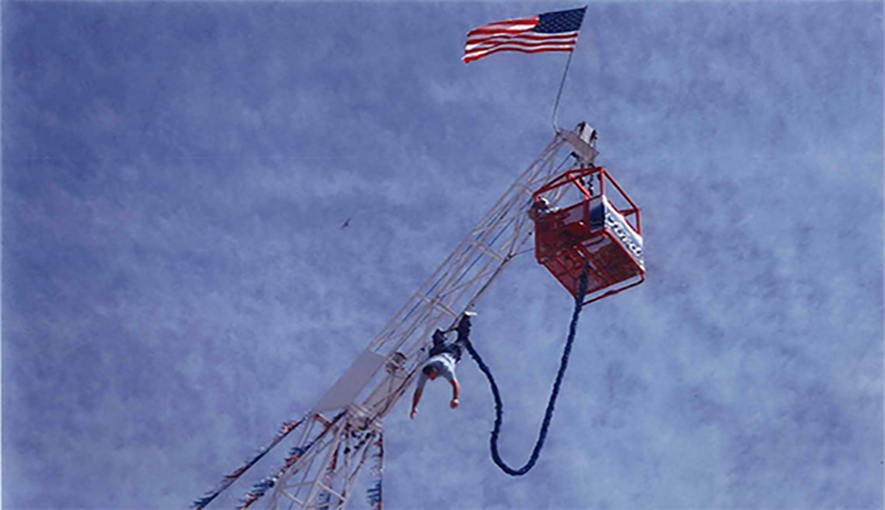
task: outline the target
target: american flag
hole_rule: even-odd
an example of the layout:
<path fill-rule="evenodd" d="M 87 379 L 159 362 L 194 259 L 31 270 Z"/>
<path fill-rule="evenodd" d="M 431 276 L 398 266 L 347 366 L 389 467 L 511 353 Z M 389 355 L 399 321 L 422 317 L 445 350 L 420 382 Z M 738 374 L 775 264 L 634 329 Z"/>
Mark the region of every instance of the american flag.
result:
<path fill-rule="evenodd" d="M 464 55 L 461 60 L 467 63 L 500 51 L 516 51 L 526 53 L 533 53 L 553 51 L 573 51 L 587 6 L 583 8 L 545 13 L 530 17 L 497 22 L 482 26 L 469 32 Z"/>

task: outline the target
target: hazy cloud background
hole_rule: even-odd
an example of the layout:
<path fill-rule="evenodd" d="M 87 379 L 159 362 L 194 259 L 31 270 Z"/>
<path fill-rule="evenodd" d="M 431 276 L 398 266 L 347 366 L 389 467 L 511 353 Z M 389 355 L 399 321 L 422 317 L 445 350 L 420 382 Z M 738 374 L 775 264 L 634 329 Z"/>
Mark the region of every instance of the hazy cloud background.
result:
<path fill-rule="evenodd" d="M 483 23 L 576 6 L 563 3 L 2 3 L 3 297 L 3 508 L 183 508 L 272 437 L 281 421 L 300 416 L 312 405 L 552 137 L 549 115 L 566 56 L 502 54 L 465 66 L 460 61 L 466 31 Z M 465 389 L 461 409 L 448 410 L 445 389 L 431 384 L 416 422 L 402 403 L 386 422 L 386 508 L 881 508 L 883 503 L 883 187 L 883 7 L 877 2 L 801 3 L 590 3 L 563 97 L 560 121 L 568 127 L 585 118 L 600 130 L 600 159 L 643 209 L 648 275 L 644 285 L 586 308 L 546 448 L 534 472 L 514 480 L 497 471 L 487 453 L 494 406 L 484 378 L 469 361 L 458 369 Z M 551 276 L 526 255 L 508 270 L 480 306 L 474 336 L 499 381 L 506 404 L 501 454 L 512 464 L 523 464 L 534 441 L 567 331 L 572 302 Z M 230 509 L 252 483 L 276 468 L 285 452 L 281 446 L 213 506 Z"/>

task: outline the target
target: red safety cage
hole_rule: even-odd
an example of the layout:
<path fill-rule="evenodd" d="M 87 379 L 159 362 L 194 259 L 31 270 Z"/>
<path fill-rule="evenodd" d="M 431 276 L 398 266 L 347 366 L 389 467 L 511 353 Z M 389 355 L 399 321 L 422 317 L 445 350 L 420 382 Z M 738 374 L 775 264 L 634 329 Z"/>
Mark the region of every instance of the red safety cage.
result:
<path fill-rule="evenodd" d="M 588 267 L 588 283 L 584 304 L 612 295 L 642 283 L 645 277 L 642 247 L 642 236 L 640 210 L 603 166 L 571 169 L 557 176 L 533 194 L 533 205 L 530 213 L 535 222 L 536 257 L 572 295 L 578 295 L 580 274 Z M 560 203 L 565 207 L 553 207 Z"/>

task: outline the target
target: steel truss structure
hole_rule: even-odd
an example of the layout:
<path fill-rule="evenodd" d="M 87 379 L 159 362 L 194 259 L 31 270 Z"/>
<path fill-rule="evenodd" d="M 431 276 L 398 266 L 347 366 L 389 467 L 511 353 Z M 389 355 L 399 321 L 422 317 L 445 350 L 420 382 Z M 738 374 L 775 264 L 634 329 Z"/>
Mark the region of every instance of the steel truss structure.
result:
<path fill-rule="evenodd" d="M 535 227 L 528 214 L 534 193 L 568 163 L 584 168 L 592 165 L 597 153 L 590 140 L 579 131 L 558 130 L 552 141 L 469 233 L 454 251 L 408 300 L 366 349 L 323 397 L 308 415 L 296 447 L 297 461 L 293 456 L 275 480 L 268 504 L 269 509 L 342 509 L 354 493 L 354 485 L 382 431 L 384 417 L 389 414 L 407 390 L 425 359 L 431 333 L 435 328 L 446 329 L 455 324 L 461 314 L 475 304 L 513 258 L 526 250 L 525 246 Z M 555 194 L 546 198 L 555 205 L 561 197 Z"/>

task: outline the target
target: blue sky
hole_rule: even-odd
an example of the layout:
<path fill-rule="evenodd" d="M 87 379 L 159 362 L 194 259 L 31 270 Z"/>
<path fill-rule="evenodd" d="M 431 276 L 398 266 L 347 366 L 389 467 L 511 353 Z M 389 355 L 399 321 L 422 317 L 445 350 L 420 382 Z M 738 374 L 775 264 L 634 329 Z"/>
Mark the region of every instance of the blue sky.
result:
<path fill-rule="evenodd" d="M 499 54 L 465 66 L 460 60 L 466 31 L 483 23 L 576 6 L 562 3 L 2 3 L 2 335 L 3 508 L 183 508 L 273 436 L 279 424 L 306 412 L 553 136 L 549 116 L 566 56 Z M 568 127 L 585 118 L 600 131 L 598 163 L 607 167 L 642 208 L 647 272 L 644 285 L 586 308 L 545 451 L 533 472 L 514 480 L 497 471 L 487 453 L 494 408 L 486 382 L 471 362 L 461 364 L 462 407 L 451 412 L 442 385 L 430 385 L 416 421 L 402 402 L 386 422 L 386 508 L 792 508 L 881 508 L 883 503 L 883 33 L 881 2 L 628 3 L 590 3 L 563 97 L 560 122 Z M 495 372 L 506 404 L 501 453 L 509 463 L 522 465 L 533 444 L 567 331 L 572 302 L 552 277 L 527 254 L 507 270 L 478 309 L 473 339 Z M 284 453 L 272 454 L 212 506 L 231 508 L 252 483 L 276 468 Z"/>

